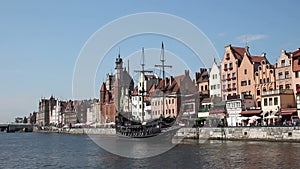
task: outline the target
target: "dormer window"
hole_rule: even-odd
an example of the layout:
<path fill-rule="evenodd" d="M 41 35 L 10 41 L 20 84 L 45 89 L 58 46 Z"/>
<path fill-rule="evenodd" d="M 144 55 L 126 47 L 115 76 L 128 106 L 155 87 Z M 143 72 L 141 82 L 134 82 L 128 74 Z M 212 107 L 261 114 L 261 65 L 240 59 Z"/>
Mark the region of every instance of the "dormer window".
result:
<path fill-rule="evenodd" d="M 265 61 L 263 59 L 262 64 L 265 64 Z"/>

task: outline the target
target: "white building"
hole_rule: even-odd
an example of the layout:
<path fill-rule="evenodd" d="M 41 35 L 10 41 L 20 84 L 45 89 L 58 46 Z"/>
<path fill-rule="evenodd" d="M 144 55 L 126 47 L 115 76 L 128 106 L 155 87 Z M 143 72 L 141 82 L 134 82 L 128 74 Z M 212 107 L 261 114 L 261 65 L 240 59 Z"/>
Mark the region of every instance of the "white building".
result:
<path fill-rule="evenodd" d="M 240 119 L 237 117 L 241 116 L 240 114 L 242 111 L 242 100 L 240 99 L 233 99 L 231 100 L 227 100 L 226 103 L 227 116 L 227 120 L 228 126 L 237 126 L 238 122 L 239 123 L 238 119 Z"/>
<path fill-rule="evenodd" d="M 132 96 L 132 114 L 135 118 L 137 120 L 141 121 L 145 121 L 152 118 L 151 117 L 151 108 L 150 101 L 145 99 L 148 95 L 148 92 L 147 92 L 152 85 L 157 82 L 157 77 L 156 77 L 152 75 L 145 75 L 142 73 L 141 73 L 137 87 L 133 93 Z M 143 103 L 142 94 L 144 95 L 144 101 Z M 143 111 L 144 108 L 144 113 Z"/>
<path fill-rule="evenodd" d="M 58 99 L 54 99 L 53 97 L 53 101 L 49 101 L 51 102 L 49 103 L 54 105 L 50 105 L 49 119 L 49 123 L 52 125 L 57 126 L 60 122 L 61 124 L 61 117 L 60 108 L 61 110 L 60 105 L 60 101 Z"/>
<path fill-rule="evenodd" d="M 92 99 L 94 100 L 90 100 L 90 108 L 87 108 L 87 123 L 96 123 L 101 121 L 100 116 L 100 109 L 99 100 L 97 99 Z"/>
<path fill-rule="evenodd" d="M 221 97 L 221 83 L 220 70 L 220 66 L 218 66 L 216 61 L 215 58 L 209 74 L 209 84 L 210 94 L 210 98 L 217 97 Z"/>

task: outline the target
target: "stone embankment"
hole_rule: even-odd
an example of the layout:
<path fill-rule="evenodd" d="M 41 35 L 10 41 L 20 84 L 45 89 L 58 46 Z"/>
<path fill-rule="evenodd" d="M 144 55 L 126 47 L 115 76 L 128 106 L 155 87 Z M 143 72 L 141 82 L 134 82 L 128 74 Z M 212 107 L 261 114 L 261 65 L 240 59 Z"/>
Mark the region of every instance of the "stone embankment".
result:
<path fill-rule="evenodd" d="M 65 129 L 49 130 L 34 130 L 35 132 L 48 133 L 54 133 L 71 134 L 87 134 L 104 135 L 115 135 L 116 133 L 115 129 L 113 128 L 73 128 L 69 129 Z"/>
<path fill-rule="evenodd" d="M 180 129 L 177 133 L 177 136 L 180 137 L 188 139 L 210 139 L 233 140 L 254 140 L 277 141 L 291 141 L 300 142 L 300 127 L 296 126 L 298 127 L 235 127 L 213 128 L 184 128 Z"/>
<path fill-rule="evenodd" d="M 300 142 L 300 127 L 295 127 L 228 127 L 220 128 L 222 127 L 214 128 L 182 128 L 175 134 L 179 138 L 192 139 L 207 140 L 205 139 L 216 140 L 214 139 L 223 140 L 251 140 L 274 141 L 287 141 Z M 51 131 L 41 130 L 34 130 L 37 132 L 52 132 L 66 134 L 86 134 L 109 135 L 115 135 L 116 133 L 115 128 L 73 128 L 71 129 L 67 129 Z"/>

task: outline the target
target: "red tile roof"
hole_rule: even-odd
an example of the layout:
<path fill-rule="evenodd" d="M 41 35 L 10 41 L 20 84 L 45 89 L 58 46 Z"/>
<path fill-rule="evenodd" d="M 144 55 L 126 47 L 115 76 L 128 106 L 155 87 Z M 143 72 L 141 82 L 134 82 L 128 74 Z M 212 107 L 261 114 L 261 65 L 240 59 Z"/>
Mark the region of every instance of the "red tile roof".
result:
<path fill-rule="evenodd" d="M 259 63 L 263 60 L 265 60 L 265 57 L 261 56 L 250 56 L 250 60 L 255 63 Z"/>
<path fill-rule="evenodd" d="M 300 56 L 300 50 L 299 47 L 296 51 L 292 52 L 291 51 L 292 57 L 296 57 Z"/>
<path fill-rule="evenodd" d="M 232 52 L 235 57 L 236 58 L 240 60 L 243 58 L 244 54 L 246 51 L 246 49 L 242 47 L 232 47 L 231 46 Z"/>

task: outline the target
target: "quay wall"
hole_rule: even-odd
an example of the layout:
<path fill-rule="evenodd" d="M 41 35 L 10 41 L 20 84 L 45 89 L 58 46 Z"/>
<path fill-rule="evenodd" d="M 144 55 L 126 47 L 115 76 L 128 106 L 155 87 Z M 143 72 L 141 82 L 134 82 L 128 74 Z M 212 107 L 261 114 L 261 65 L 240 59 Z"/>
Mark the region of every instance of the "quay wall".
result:
<path fill-rule="evenodd" d="M 205 140 L 207 139 L 216 140 L 214 139 L 223 140 L 254 140 L 277 141 L 289 141 L 300 142 L 300 127 L 295 127 L 228 127 L 220 128 L 222 127 L 214 128 L 182 128 L 176 133 L 176 137 L 180 138 Z M 85 134 L 108 135 L 115 135 L 116 133 L 115 128 L 71 128 L 73 129 L 68 129 L 52 131 L 42 130 L 34 130 L 37 132 L 46 132 L 68 134 Z"/>
<path fill-rule="evenodd" d="M 115 135 L 116 133 L 115 129 L 113 128 L 70 128 L 72 129 L 68 129 L 52 130 L 39 130 L 35 129 L 34 132 L 47 133 L 53 133 L 70 134 L 87 134 L 104 135 Z"/>
<path fill-rule="evenodd" d="M 278 141 L 293 141 L 300 142 L 300 127 L 296 126 L 298 127 L 235 127 L 213 128 L 182 128 L 178 131 L 176 135 L 183 138 L 188 139 L 210 139 L 233 140 L 255 140 Z"/>

